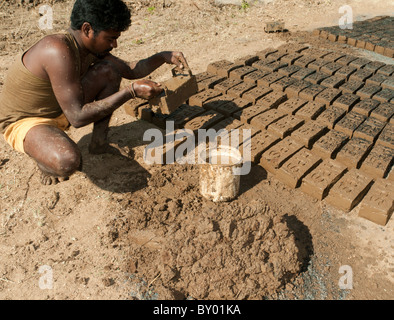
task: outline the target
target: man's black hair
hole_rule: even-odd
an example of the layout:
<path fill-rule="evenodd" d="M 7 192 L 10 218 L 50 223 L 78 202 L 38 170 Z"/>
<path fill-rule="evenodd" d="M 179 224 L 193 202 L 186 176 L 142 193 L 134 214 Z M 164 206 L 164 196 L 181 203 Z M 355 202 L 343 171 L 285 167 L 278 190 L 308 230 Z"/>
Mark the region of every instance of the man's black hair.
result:
<path fill-rule="evenodd" d="M 118 32 L 122 32 L 128 29 L 131 24 L 131 16 L 130 11 L 125 3 L 121 0 L 76 0 L 71 15 L 71 28 L 74 30 L 80 30 L 84 22 L 89 22 L 96 34 L 102 31 L 111 29 Z"/>

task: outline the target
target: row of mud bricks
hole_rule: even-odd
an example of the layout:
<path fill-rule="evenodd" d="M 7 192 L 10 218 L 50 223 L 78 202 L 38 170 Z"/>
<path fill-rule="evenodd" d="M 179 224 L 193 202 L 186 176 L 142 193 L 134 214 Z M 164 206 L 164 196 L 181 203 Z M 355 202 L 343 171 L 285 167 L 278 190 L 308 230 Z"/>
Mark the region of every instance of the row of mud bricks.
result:
<path fill-rule="evenodd" d="M 154 114 L 145 100 L 133 100 L 124 106 L 128 114 L 164 128 L 167 121 L 174 121 L 176 129 L 186 128 L 195 131 L 199 129 L 252 129 L 252 162 L 261 166 L 291 188 L 299 188 L 311 196 L 348 212 L 360 204 L 359 215 L 381 225 L 387 224 L 393 210 L 394 180 L 393 160 L 394 150 L 394 66 L 332 51 L 324 50 L 290 42 L 276 49 L 267 49 L 233 62 L 222 60 L 209 64 L 206 71 L 196 75 L 199 89 L 185 104 L 169 116 Z M 242 138 L 239 149 L 242 153 Z"/>
<path fill-rule="evenodd" d="M 363 49 L 369 50 L 394 59 L 394 17 L 384 16 L 380 16 L 367 20 L 354 22 L 351 29 L 344 28 L 343 30 L 340 26 L 326 27 L 314 30 L 313 34 L 322 38 L 332 41 L 346 44 Z"/>

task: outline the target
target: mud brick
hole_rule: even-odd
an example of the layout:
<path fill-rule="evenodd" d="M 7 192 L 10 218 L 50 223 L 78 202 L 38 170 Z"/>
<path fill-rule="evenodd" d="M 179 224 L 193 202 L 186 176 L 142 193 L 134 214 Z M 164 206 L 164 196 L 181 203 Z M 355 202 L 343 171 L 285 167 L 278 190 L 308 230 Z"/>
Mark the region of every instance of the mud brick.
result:
<path fill-rule="evenodd" d="M 278 52 L 295 53 L 299 53 L 304 50 L 308 49 L 309 47 L 302 44 L 292 43 L 287 43 L 277 48 Z"/>
<path fill-rule="evenodd" d="M 245 151 L 249 149 L 246 148 L 250 148 L 251 158 L 251 162 L 256 165 L 260 159 L 260 155 L 280 141 L 280 138 L 269 132 L 264 130 L 258 133 L 250 139 L 242 143 L 240 150 L 245 162 L 248 161 L 246 154 L 245 156 Z"/>
<path fill-rule="evenodd" d="M 394 149 L 378 144 L 374 146 L 369 154 L 362 164 L 361 170 L 365 172 L 374 178 L 384 178 L 388 174 L 393 163 L 394 157 Z"/>
<path fill-rule="evenodd" d="M 356 93 L 362 99 L 367 99 L 371 98 L 377 93 L 383 89 L 379 86 L 373 85 L 365 85 L 365 86 L 358 90 Z"/>
<path fill-rule="evenodd" d="M 278 50 L 273 48 L 269 48 L 265 49 L 256 53 L 256 54 L 260 59 L 264 59 L 268 57 L 270 55 L 274 53 L 278 52 Z"/>
<path fill-rule="evenodd" d="M 368 41 L 365 45 L 365 49 L 370 51 L 374 51 L 375 49 L 375 43 L 369 42 Z"/>
<path fill-rule="evenodd" d="M 243 98 L 248 100 L 252 102 L 252 103 L 256 103 L 259 99 L 272 92 L 273 91 L 271 88 L 265 87 L 257 87 L 250 90 L 243 94 Z"/>
<path fill-rule="evenodd" d="M 282 78 L 275 82 L 270 85 L 271 88 L 278 91 L 285 91 L 286 88 L 298 80 L 286 76 Z"/>
<path fill-rule="evenodd" d="M 311 63 L 315 61 L 316 59 L 315 57 L 307 56 L 302 56 L 301 58 L 297 59 L 294 63 L 294 65 L 306 68 Z"/>
<path fill-rule="evenodd" d="M 299 93 L 306 88 L 312 85 L 308 82 L 304 80 L 298 80 L 292 84 L 285 89 L 285 93 L 289 96 L 287 97 L 298 97 Z"/>
<path fill-rule="evenodd" d="M 239 98 L 232 101 L 221 105 L 217 107 L 216 111 L 220 112 L 226 116 L 231 116 L 232 114 L 237 112 L 253 104 L 249 101 L 241 98 Z"/>
<path fill-rule="evenodd" d="M 382 82 L 381 86 L 383 87 L 381 88 L 386 88 L 394 90 L 394 76 L 392 76 L 390 77 L 383 82 Z"/>
<path fill-rule="evenodd" d="M 315 97 L 315 101 L 323 103 L 327 105 L 327 106 L 331 104 L 341 95 L 341 91 L 339 89 L 333 88 L 327 88 L 321 92 Z"/>
<path fill-rule="evenodd" d="M 234 69 L 242 67 L 242 65 L 233 63 L 226 60 L 220 60 L 222 61 L 215 62 L 208 65 L 207 70 L 209 72 L 215 74 L 219 76 L 229 77 L 229 73 Z"/>
<path fill-rule="evenodd" d="M 233 87 L 227 91 L 227 94 L 231 96 L 236 98 L 238 97 L 242 97 L 243 94 L 252 89 L 256 87 L 256 84 L 252 83 L 241 82 L 241 83 Z"/>
<path fill-rule="evenodd" d="M 253 63 L 252 66 L 253 67 L 259 70 L 265 71 L 267 70 L 264 70 L 265 66 L 266 66 L 272 63 L 276 62 L 276 60 L 274 59 L 266 59 L 262 60 L 259 60 Z"/>
<path fill-rule="evenodd" d="M 202 114 L 207 111 L 204 108 L 195 106 L 190 106 L 185 104 L 180 107 L 174 112 L 166 118 L 166 121 L 173 121 L 176 129 L 181 128 L 183 127 L 185 123 L 198 116 Z"/>
<path fill-rule="evenodd" d="M 325 79 L 329 77 L 329 75 L 325 73 L 318 71 L 308 76 L 303 80 L 305 80 L 312 83 L 313 84 L 319 84 Z"/>
<path fill-rule="evenodd" d="M 208 89 L 208 90 L 203 91 L 194 95 L 189 98 L 189 104 L 192 105 L 202 107 L 204 103 L 210 99 L 220 96 L 222 93 L 216 90 L 212 89 Z"/>
<path fill-rule="evenodd" d="M 364 86 L 364 82 L 356 80 L 350 80 L 338 88 L 344 93 L 348 93 L 355 94 L 358 90 Z"/>
<path fill-rule="evenodd" d="M 326 197 L 326 201 L 333 206 L 347 212 L 351 211 L 362 199 L 368 191 L 371 186 L 373 182 L 372 178 L 362 173 L 359 170 L 353 169 L 346 173 L 330 190 L 328 196 Z"/>
<path fill-rule="evenodd" d="M 282 52 L 284 51 L 280 52 L 279 51 L 277 52 L 276 52 L 270 55 L 269 58 L 270 59 L 275 59 L 277 61 L 281 60 L 284 57 L 288 55 L 288 53 L 286 52 Z"/>
<path fill-rule="evenodd" d="M 308 66 L 309 69 L 314 69 L 312 70 L 320 71 L 322 67 L 330 63 L 330 61 L 322 59 L 317 58 L 315 61 L 311 62 Z"/>
<path fill-rule="evenodd" d="M 258 104 L 257 104 L 250 107 L 248 107 L 237 112 L 233 114 L 233 117 L 239 120 L 243 123 L 250 123 L 251 119 L 256 116 L 264 112 L 269 110 L 270 108 L 264 105 Z"/>
<path fill-rule="evenodd" d="M 327 159 L 322 162 L 311 172 L 302 179 L 301 189 L 302 191 L 319 200 L 323 200 L 327 195 L 332 186 L 344 175 L 347 170 L 345 166 L 338 162 L 331 159 Z"/>
<path fill-rule="evenodd" d="M 234 63 L 237 64 L 241 64 L 246 66 L 250 66 L 255 62 L 260 59 L 258 55 L 248 55 L 237 59 Z"/>
<path fill-rule="evenodd" d="M 374 109 L 377 108 L 380 103 L 380 102 L 377 101 L 372 99 L 364 99 L 356 104 L 353 108 L 353 110 L 364 115 L 369 116 Z"/>
<path fill-rule="evenodd" d="M 335 158 L 336 154 L 348 140 L 348 136 L 341 132 L 334 130 L 330 130 L 327 134 L 320 138 L 313 146 L 312 151 L 319 155 L 320 157 L 325 158 Z"/>
<path fill-rule="evenodd" d="M 277 171 L 290 157 L 303 148 L 303 146 L 295 141 L 289 137 L 287 137 L 279 142 L 269 149 L 263 153 L 261 158 L 260 165 L 268 171 L 275 174 Z"/>
<path fill-rule="evenodd" d="M 373 72 L 369 70 L 363 69 L 359 69 L 351 75 L 350 74 L 349 80 L 355 80 L 365 82 L 366 80 L 367 79 L 373 75 Z"/>
<path fill-rule="evenodd" d="M 313 102 L 309 102 L 304 106 L 300 109 L 301 110 L 296 111 L 296 116 L 303 118 L 301 119 L 310 120 L 315 120 L 325 109 L 325 105 L 321 103 Z"/>
<path fill-rule="evenodd" d="M 281 168 L 277 172 L 276 178 L 283 182 L 291 188 L 298 188 L 300 185 L 303 178 L 310 172 L 317 167 L 317 166 L 321 161 L 321 159 L 306 149 L 304 148 L 299 151 L 283 164 Z"/>
<path fill-rule="evenodd" d="M 270 124 L 271 124 L 286 116 L 286 113 L 282 111 L 275 109 L 271 109 L 259 115 L 258 115 L 251 119 L 250 123 L 252 126 L 261 130 L 266 130 Z"/>
<path fill-rule="evenodd" d="M 287 100 L 287 95 L 281 92 L 275 91 L 272 92 L 259 99 L 258 103 L 264 105 L 265 105 L 270 108 L 277 108 L 279 105 Z"/>
<path fill-rule="evenodd" d="M 138 110 L 140 107 L 149 105 L 148 104 L 148 101 L 144 99 L 137 98 L 135 99 L 129 100 L 128 102 L 124 104 L 124 109 L 126 113 L 135 118 L 138 118 L 139 115 Z"/>
<path fill-rule="evenodd" d="M 370 151 L 372 147 L 372 143 L 370 141 L 356 137 L 351 138 L 347 143 L 338 153 L 335 159 L 341 162 L 349 168 L 359 168 L 362 162 Z"/>
<path fill-rule="evenodd" d="M 345 84 L 345 79 L 339 76 L 333 75 L 335 76 L 331 76 L 321 82 L 321 85 L 326 87 L 335 88 L 339 88 L 344 82 Z"/>
<path fill-rule="evenodd" d="M 361 124 L 354 132 L 354 136 L 362 138 L 371 142 L 375 141 L 377 137 L 386 125 L 386 122 L 383 122 L 375 118 L 371 117 L 369 117 L 366 121 Z"/>
<path fill-rule="evenodd" d="M 378 119 L 384 122 L 388 122 L 390 118 L 394 115 L 394 104 L 392 103 L 381 103 L 378 107 L 371 112 L 371 117 L 377 118 Z"/>
<path fill-rule="evenodd" d="M 357 68 L 356 68 L 352 66 L 343 66 L 343 67 L 336 71 L 335 76 L 341 77 L 347 80 L 348 78 L 349 80 L 350 75 L 357 71 Z"/>
<path fill-rule="evenodd" d="M 325 125 L 329 128 L 332 129 L 335 125 L 346 113 L 346 111 L 340 107 L 330 106 L 324 112 L 323 110 L 322 114 L 315 120 Z"/>
<path fill-rule="evenodd" d="M 275 62 L 261 66 L 261 70 L 269 72 L 274 72 L 280 70 L 280 69 L 288 66 L 288 63 L 282 62 Z"/>
<path fill-rule="evenodd" d="M 386 102 L 393 101 L 394 97 L 394 90 L 388 88 L 384 88 L 384 89 L 376 93 L 373 97 L 373 99 L 377 100 L 381 102 Z"/>
<path fill-rule="evenodd" d="M 349 63 L 349 66 L 355 67 L 355 68 L 359 69 L 365 66 L 366 65 L 371 62 L 370 60 L 363 58 L 358 58 L 354 60 Z"/>
<path fill-rule="evenodd" d="M 224 129 L 228 131 L 240 128 L 243 124 L 242 122 L 236 119 L 229 117 L 225 119 L 212 126 L 212 129 L 216 130 L 217 132 Z"/>
<path fill-rule="evenodd" d="M 304 100 L 300 98 L 290 98 L 290 99 L 284 102 L 278 106 L 278 109 L 287 113 L 290 114 L 294 115 L 297 111 L 305 105 L 308 101 Z"/>
<path fill-rule="evenodd" d="M 211 78 L 215 76 L 215 74 L 210 73 L 206 71 L 204 72 L 202 72 L 195 75 L 196 77 L 196 81 L 198 82 Z"/>
<path fill-rule="evenodd" d="M 290 76 L 295 73 L 301 69 L 301 67 L 293 65 L 291 65 L 286 67 L 285 67 L 278 70 L 278 73 L 283 75 L 286 76 Z"/>
<path fill-rule="evenodd" d="M 335 74 L 336 71 L 342 68 L 342 65 L 336 62 L 331 62 L 327 64 L 322 66 L 320 69 L 321 72 L 331 75 Z"/>
<path fill-rule="evenodd" d="M 394 192 L 394 183 L 383 179 L 378 179 L 371 188 L 368 193 L 362 201 L 359 212 L 359 216 L 380 225 L 385 226 L 389 220 L 393 212 L 394 208 L 394 200 L 393 196 Z"/>
<path fill-rule="evenodd" d="M 385 63 L 377 61 L 372 61 L 363 67 L 363 69 L 370 71 L 374 73 L 376 73 L 378 70 L 386 65 Z"/>
<path fill-rule="evenodd" d="M 230 79 L 230 78 L 221 82 L 214 86 L 214 89 L 224 94 L 225 92 L 226 94 L 228 90 L 242 83 L 242 80 L 238 79 Z"/>
<path fill-rule="evenodd" d="M 313 101 L 319 93 L 326 89 L 325 88 L 325 87 L 321 85 L 317 84 L 313 84 L 309 86 L 301 91 L 300 90 L 299 96 L 300 98 L 305 99 L 309 101 Z"/>
<path fill-rule="evenodd" d="M 394 58 L 394 47 L 388 48 L 387 46 L 384 50 L 384 51 L 383 55 L 386 56 L 390 58 Z"/>
<path fill-rule="evenodd" d="M 342 132 L 346 134 L 350 137 L 352 137 L 354 132 L 367 118 L 366 116 L 353 111 L 351 111 L 342 118 L 335 126 L 335 130 Z"/>
<path fill-rule="evenodd" d="M 239 79 L 243 79 L 245 75 L 246 75 L 250 73 L 257 70 L 256 68 L 249 66 L 245 66 L 238 68 L 231 71 L 230 70 L 229 77 L 232 78 Z"/>
<path fill-rule="evenodd" d="M 394 74 L 394 65 L 392 65 L 388 64 L 377 70 L 377 74 L 382 74 L 388 76 L 392 76 L 390 75 Z"/>
<path fill-rule="evenodd" d="M 262 78 L 257 80 L 257 85 L 259 86 L 268 87 L 273 83 L 279 80 L 284 77 L 284 75 L 274 72 L 275 73 L 271 73 Z"/>
<path fill-rule="evenodd" d="M 287 63 L 289 65 L 295 64 L 293 63 L 304 55 L 297 53 L 291 53 L 281 58 L 280 61 L 283 63 Z"/>
<path fill-rule="evenodd" d="M 323 135 L 328 131 L 327 127 L 314 121 L 309 121 L 303 125 L 292 133 L 291 136 L 294 140 L 304 145 L 306 148 L 311 149 L 314 143 Z"/>
<path fill-rule="evenodd" d="M 203 103 L 202 107 L 206 109 L 211 110 L 209 109 L 215 110 L 220 106 L 234 100 L 235 98 L 229 95 L 225 94 L 210 99 Z"/>
<path fill-rule="evenodd" d="M 316 70 L 305 68 L 303 68 L 301 69 L 295 73 L 290 76 L 298 80 L 302 80 L 316 72 Z"/>
<path fill-rule="evenodd" d="M 354 56 L 350 55 L 346 55 L 340 58 L 341 59 L 336 60 L 336 62 L 342 65 L 348 65 L 353 61 L 357 60 L 358 58 Z"/>
<path fill-rule="evenodd" d="M 388 123 L 382 131 L 378 138 L 377 143 L 377 144 L 381 144 L 389 147 L 394 148 L 394 124 L 392 123 Z"/>
<path fill-rule="evenodd" d="M 257 83 L 257 80 L 262 78 L 270 73 L 270 72 L 259 70 L 257 70 L 244 76 L 243 80 L 247 83 Z"/>
<path fill-rule="evenodd" d="M 273 123 L 268 126 L 268 130 L 275 134 L 283 139 L 284 138 L 288 136 L 294 131 L 300 127 L 304 124 L 304 120 L 299 118 L 292 115 L 288 115 L 284 117 Z"/>
<path fill-rule="evenodd" d="M 303 51 L 302 52 L 303 55 L 308 55 L 317 58 L 322 58 L 326 56 L 332 52 L 328 51 L 327 51 L 315 48 L 309 48 Z"/>
<path fill-rule="evenodd" d="M 195 132 L 199 129 L 207 129 L 211 127 L 221 121 L 225 119 L 225 116 L 212 110 L 210 110 L 196 117 L 189 121 L 185 124 L 185 129 L 187 129 L 191 130 Z"/>
<path fill-rule="evenodd" d="M 367 85 L 381 85 L 386 79 L 387 81 L 388 76 L 381 74 L 376 74 L 372 76 L 373 77 L 367 79 L 366 82 Z"/>
<path fill-rule="evenodd" d="M 216 76 L 215 76 L 199 81 L 197 84 L 199 92 L 208 89 L 213 89 L 215 85 L 227 79 L 226 77 Z"/>
<path fill-rule="evenodd" d="M 331 52 L 329 53 L 323 57 L 323 59 L 329 62 L 334 62 L 341 58 L 345 56 L 346 55 L 341 53 L 335 52 Z"/>
<path fill-rule="evenodd" d="M 342 108 L 347 111 L 349 111 L 354 105 L 360 101 L 360 100 L 359 96 L 349 93 L 344 93 L 338 98 L 334 101 L 333 106 L 336 106 Z"/>

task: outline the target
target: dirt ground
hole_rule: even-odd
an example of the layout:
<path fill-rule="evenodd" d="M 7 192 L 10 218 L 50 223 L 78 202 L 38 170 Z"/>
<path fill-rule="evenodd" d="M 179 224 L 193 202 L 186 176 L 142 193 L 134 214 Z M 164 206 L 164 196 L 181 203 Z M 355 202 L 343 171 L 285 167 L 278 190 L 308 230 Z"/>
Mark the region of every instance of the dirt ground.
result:
<path fill-rule="evenodd" d="M 149 166 L 143 160 L 144 145 L 143 133 L 153 125 L 133 118 L 119 108 L 111 121 L 110 139 L 123 155 L 90 155 L 87 150 L 92 128 L 70 129 L 68 133 L 81 147 L 83 158 L 83 169 L 68 180 L 53 186 L 42 186 L 35 162 L 12 149 L 0 138 L 0 299 L 56 299 L 123 299 L 347 299 L 394 299 L 393 218 L 383 227 L 358 217 L 359 206 L 346 214 L 279 182 L 259 166 L 253 167 L 250 175 L 242 177 L 240 196 L 232 202 L 216 204 L 204 199 L 199 192 L 199 167 L 190 165 Z M 126 60 L 137 60 L 162 50 L 179 50 L 184 53 L 194 73 L 204 72 L 209 63 L 223 59 L 231 61 L 269 47 L 277 47 L 287 41 L 298 41 L 317 46 L 329 46 L 392 64 L 387 58 L 346 46 L 322 41 L 307 33 L 317 27 L 336 25 L 341 15 L 338 11 L 343 1 L 282 0 L 261 2 L 249 1 L 249 7 L 215 6 L 213 1 L 127 1 L 133 9 L 133 26 L 122 35 L 114 54 Z M 66 29 L 73 1 L 19 1 L 0 1 L 0 83 L 1 87 L 8 68 L 17 54 L 46 34 Z M 345 2 L 352 7 L 355 20 L 393 14 L 393 6 L 387 1 L 349 1 Z M 52 5 L 54 17 L 53 31 L 39 30 L 39 6 L 46 3 Z M 281 34 L 264 33 L 264 22 L 277 19 L 283 20 L 289 32 Z M 152 80 L 161 81 L 169 76 L 170 66 L 164 66 L 151 75 Z"/>

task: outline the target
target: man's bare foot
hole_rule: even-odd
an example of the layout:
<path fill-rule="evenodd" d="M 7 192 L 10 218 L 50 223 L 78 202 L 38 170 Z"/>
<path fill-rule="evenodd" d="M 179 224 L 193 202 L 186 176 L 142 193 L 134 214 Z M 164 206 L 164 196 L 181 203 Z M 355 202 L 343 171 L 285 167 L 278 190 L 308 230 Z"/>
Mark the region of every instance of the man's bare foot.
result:
<path fill-rule="evenodd" d="M 65 181 L 69 179 L 68 177 L 56 177 L 45 173 L 41 171 L 41 175 L 40 179 L 42 184 L 45 185 L 55 185 L 61 182 Z"/>
<path fill-rule="evenodd" d="M 123 150 L 116 147 L 110 144 L 105 144 L 99 145 L 91 143 L 89 147 L 89 153 L 92 154 L 98 155 L 103 154 L 110 154 L 127 157 L 129 158 L 130 156 L 128 150 Z"/>

